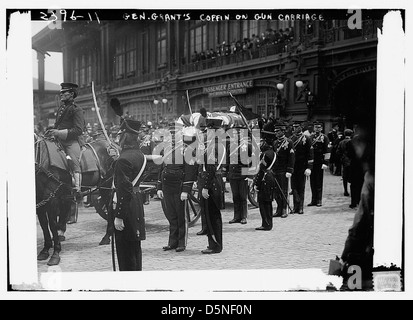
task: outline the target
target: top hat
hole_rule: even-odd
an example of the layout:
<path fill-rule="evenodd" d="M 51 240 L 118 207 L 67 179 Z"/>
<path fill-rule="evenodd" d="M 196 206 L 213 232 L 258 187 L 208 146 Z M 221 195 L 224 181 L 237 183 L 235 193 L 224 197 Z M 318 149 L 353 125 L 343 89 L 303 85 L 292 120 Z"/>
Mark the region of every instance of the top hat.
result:
<path fill-rule="evenodd" d="M 120 130 L 124 130 L 125 133 L 138 134 L 139 136 L 140 132 L 139 131 L 141 127 L 141 122 L 136 120 L 129 119 L 125 119 L 122 123 L 120 127 Z"/>
<path fill-rule="evenodd" d="M 77 93 L 78 85 L 74 83 L 65 82 L 60 84 L 61 88 L 60 93 L 69 92 L 74 92 L 74 97 L 78 96 L 77 95 Z"/>

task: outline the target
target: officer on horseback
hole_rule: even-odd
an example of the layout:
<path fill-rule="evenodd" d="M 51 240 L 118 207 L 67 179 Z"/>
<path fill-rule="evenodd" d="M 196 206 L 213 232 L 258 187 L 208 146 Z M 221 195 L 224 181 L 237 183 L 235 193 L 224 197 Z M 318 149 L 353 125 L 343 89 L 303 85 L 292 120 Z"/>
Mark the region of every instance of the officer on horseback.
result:
<path fill-rule="evenodd" d="M 78 85 L 73 83 L 61 83 L 60 99 L 62 103 L 58 110 L 54 128 L 48 131 L 47 135 L 56 137 L 65 150 L 67 157 L 70 169 L 73 175 L 74 183 L 74 189 L 76 193 L 78 199 L 81 191 L 81 176 L 80 159 L 81 147 L 79 142 L 79 138 L 83 133 L 85 126 L 85 122 L 82 108 L 76 105 L 74 101 L 78 94 L 77 91 Z"/>

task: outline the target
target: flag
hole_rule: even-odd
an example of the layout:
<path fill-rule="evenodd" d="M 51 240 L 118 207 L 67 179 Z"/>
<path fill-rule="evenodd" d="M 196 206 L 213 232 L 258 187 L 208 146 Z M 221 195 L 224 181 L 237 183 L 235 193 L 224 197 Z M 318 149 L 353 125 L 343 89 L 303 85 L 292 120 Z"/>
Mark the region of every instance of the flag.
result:
<path fill-rule="evenodd" d="M 259 115 L 246 108 L 239 103 L 237 99 L 233 96 L 231 92 L 229 92 L 229 93 L 231 97 L 234 101 L 237 107 L 237 111 L 247 120 L 250 120 L 259 118 Z"/>

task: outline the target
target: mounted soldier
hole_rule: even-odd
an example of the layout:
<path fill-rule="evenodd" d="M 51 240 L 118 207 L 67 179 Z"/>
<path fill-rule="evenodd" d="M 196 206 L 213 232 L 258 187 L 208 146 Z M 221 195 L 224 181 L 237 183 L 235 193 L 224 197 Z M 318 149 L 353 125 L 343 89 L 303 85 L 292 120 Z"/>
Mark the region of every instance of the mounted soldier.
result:
<path fill-rule="evenodd" d="M 81 147 L 79 139 L 85 128 L 85 122 L 83 113 L 83 109 L 75 104 L 75 99 L 78 95 L 77 91 L 78 85 L 73 83 L 61 83 L 60 98 L 62 103 L 58 110 L 54 128 L 47 131 L 45 136 L 54 136 L 60 143 L 64 149 L 70 170 L 72 175 L 77 199 L 80 200 L 81 184 L 81 174 L 80 159 Z"/>

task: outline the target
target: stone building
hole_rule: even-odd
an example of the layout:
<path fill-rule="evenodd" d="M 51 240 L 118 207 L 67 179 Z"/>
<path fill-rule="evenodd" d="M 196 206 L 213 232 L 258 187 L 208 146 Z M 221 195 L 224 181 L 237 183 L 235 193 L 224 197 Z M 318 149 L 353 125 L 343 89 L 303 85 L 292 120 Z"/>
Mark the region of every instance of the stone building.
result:
<path fill-rule="evenodd" d="M 77 103 L 85 109 L 86 122 L 97 122 L 90 86 L 93 80 L 98 103 L 104 122 L 117 123 L 118 119 L 110 107 L 111 99 L 117 99 L 128 113 L 136 119 L 157 123 L 170 120 L 189 112 L 188 99 L 193 113 L 204 107 L 209 111 L 225 111 L 235 104 L 228 94 L 229 90 L 243 106 L 258 114 L 296 120 L 316 119 L 324 122 L 326 132 L 330 129 L 333 122 L 341 122 L 341 126 L 350 126 L 361 108 L 375 113 L 377 46 L 377 28 L 381 27 L 382 20 L 363 20 L 361 29 L 350 30 L 347 20 L 314 21 L 310 20 L 233 20 L 212 22 L 199 20 L 179 21 L 119 21 L 113 20 L 91 21 L 68 21 L 63 23 L 61 29 L 46 28 L 33 37 L 33 47 L 38 51 L 40 65 L 45 52 L 63 52 L 64 81 L 78 83 L 80 87 Z M 40 101 L 42 118 L 47 117 L 56 110 L 54 99 L 46 97 Z"/>

